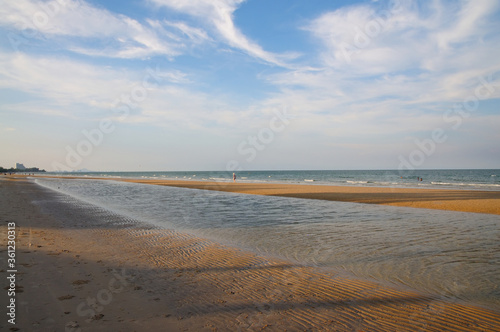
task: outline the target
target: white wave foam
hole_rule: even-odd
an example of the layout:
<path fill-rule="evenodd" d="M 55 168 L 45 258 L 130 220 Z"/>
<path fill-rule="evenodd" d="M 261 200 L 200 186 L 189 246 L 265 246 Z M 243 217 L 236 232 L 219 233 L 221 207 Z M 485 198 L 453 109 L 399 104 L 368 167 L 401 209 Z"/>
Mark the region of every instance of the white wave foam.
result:
<path fill-rule="evenodd" d="M 431 182 L 432 185 L 438 185 L 457 186 L 462 186 L 481 187 L 500 187 L 500 184 L 488 184 L 470 183 L 457 183 L 439 182 Z"/>

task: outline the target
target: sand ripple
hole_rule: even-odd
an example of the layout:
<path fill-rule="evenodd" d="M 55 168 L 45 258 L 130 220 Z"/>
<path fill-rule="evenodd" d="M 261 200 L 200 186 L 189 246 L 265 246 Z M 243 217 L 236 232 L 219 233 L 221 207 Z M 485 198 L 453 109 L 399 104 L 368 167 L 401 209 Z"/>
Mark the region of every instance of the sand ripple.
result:
<path fill-rule="evenodd" d="M 155 228 L 136 219 L 122 216 L 105 209 L 64 196 L 60 196 L 60 201 L 37 201 L 43 212 L 65 221 L 65 227 L 71 230 L 75 240 L 90 238 L 105 251 L 114 251 L 117 259 L 130 269 L 141 269 L 139 280 L 148 291 L 167 297 L 176 303 L 175 314 L 178 319 L 189 323 L 202 322 L 206 328 L 232 331 L 267 330 L 281 331 L 285 330 L 350 331 L 362 330 L 389 331 L 500 331 L 500 314 L 486 309 L 443 300 L 434 296 L 418 293 L 410 290 L 384 286 L 376 282 L 347 277 L 325 268 L 305 266 L 280 259 L 273 259 L 242 250 L 231 248 L 215 242 L 173 230 Z"/>

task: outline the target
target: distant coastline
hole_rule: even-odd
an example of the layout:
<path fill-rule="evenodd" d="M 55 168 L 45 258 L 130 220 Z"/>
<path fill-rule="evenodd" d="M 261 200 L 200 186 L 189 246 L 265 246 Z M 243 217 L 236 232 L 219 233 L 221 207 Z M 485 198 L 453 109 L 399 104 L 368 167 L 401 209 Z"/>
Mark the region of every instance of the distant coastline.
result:
<path fill-rule="evenodd" d="M 0 173 L 5 173 L 3 174 L 10 173 L 34 173 L 47 172 L 43 169 L 40 170 L 40 169 L 36 167 L 26 168 L 22 169 L 14 168 L 7 169 L 3 167 L 0 166 Z"/>

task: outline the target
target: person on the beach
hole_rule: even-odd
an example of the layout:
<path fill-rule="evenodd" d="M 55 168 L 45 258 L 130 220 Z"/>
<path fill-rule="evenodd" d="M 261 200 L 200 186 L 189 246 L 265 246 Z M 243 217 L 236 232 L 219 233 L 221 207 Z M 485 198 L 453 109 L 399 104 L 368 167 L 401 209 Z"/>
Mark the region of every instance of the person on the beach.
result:
<path fill-rule="evenodd" d="M 234 183 L 236 179 L 236 175 L 234 172 L 233 174 L 233 181 Z"/>

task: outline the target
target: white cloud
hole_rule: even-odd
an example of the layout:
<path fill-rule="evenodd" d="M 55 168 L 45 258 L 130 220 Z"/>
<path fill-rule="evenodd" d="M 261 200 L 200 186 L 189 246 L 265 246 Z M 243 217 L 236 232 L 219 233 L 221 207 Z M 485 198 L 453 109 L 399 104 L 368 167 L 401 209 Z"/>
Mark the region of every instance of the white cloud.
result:
<path fill-rule="evenodd" d="M 417 13 L 410 8 L 403 6 L 390 10 L 377 11 L 373 6 L 359 5 L 360 6 L 344 7 L 332 12 L 325 13 L 310 23 L 305 29 L 311 32 L 320 41 L 324 48 L 321 57 L 324 64 L 337 70 L 348 71 L 352 74 L 372 75 L 405 68 L 415 63 L 426 50 L 427 45 L 420 43 L 419 47 L 415 47 L 419 41 L 418 39 L 422 34 L 428 24 L 427 20 L 420 20 Z"/>
<path fill-rule="evenodd" d="M 54 117 L 62 117 L 74 120 L 87 119 L 99 119 L 107 117 L 114 117 L 119 121 L 135 124 L 145 124 L 172 128 L 176 130 L 191 129 L 221 133 L 236 132 L 241 128 L 261 120 L 252 116 L 259 112 L 236 109 L 224 101 L 224 97 L 212 95 L 192 89 L 189 75 L 178 70 L 164 70 L 156 68 L 125 72 L 118 69 L 105 68 L 63 58 L 40 58 L 17 53 L 0 55 L 0 88 L 16 89 L 25 93 L 37 100 L 18 103 L 3 103 L 2 110 L 17 113 L 34 113 Z M 118 120 L 123 116 L 117 109 L 127 97 L 131 100 L 130 116 L 123 120 Z M 137 88 L 146 92 L 146 97 L 133 99 L 133 92 Z"/>
<path fill-rule="evenodd" d="M 155 55 L 176 56 L 182 53 L 188 44 L 199 44 L 209 39 L 203 31 L 189 26 L 185 23 L 173 22 L 160 22 L 148 19 L 144 24 L 124 15 L 112 13 L 104 9 L 94 7 L 85 2 L 76 0 L 55 1 L 43 3 L 32 0 L 8 1 L 0 7 L 0 25 L 11 26 L 31 37 L 46 38 L 71 38 L 65 42 L 70 45 L 69 49 L 75 52 L 93 56 L 98 56 L 124 58 L 144 58 Z M 89 47 L 89 41 L 106 46 Z M 86 41 L 82 44 L 82 39 Z"/>
<path fill-rule="evenodd" d="M 167 85 L 179 83 L 189 83 L 187 75 L 179 70 L 167 71 L 156 69 L 150 75 L 146 69 L 142 72 L 124 72 L 118 69 L 114 69 L 92 65 L 64 58 L 51 58 L 33 57 L 19 53 L 5 54 L 0 56 L 0 88 L 8 88 L 20 90 L 43 103 L 31 102 L 8 107 L 30 112 L 78 118 L 83 107 L 87 113 L 108 111 L 116 106 L 116 101 L 122 94 L 130 94 L 135 86 L 142 86 L 145 80 L 148 87 L 158 85 Z"/>
<path fill-rule="evenodd" d="M 276 54 L 266 51 L 257 43 L 248 38 L 234 25 L 233 14 L 244 0 L 193 0 L 189 1 L 173 0 L 151 0 L 159 6 L 164 6 L 196 17 L 205 21 L 216 30 L 222 39 L 232 47 L 243 50 L 252 56 L 268 63 L 284 67 L 288 67 L 285 60 L 298 56 L 291 53 L 283 55 Z"/>
<path fill-rule="evenodd" d="M 124 91 L 130 83 L 118 72 L 108 68 L 97 67 L 63 58 L 54 58 L 34 57 L 19 53 L 13 53 L 0 55 L 0 87 L 17 89 L 33 96 L 47 100 L 59 105 L 71 105 L 75 103 L 88 104 L 95 102 L 101 102 Z"/>
<path fill-rule="evenodd" d="M 0 25 L 12 27 L 31 37 L 52 39 L 56 38 L 66 38 L 65 42 L 71 51 L 93 56 L 124 58 L 145 58 L 155 55 L 164 55 L 170 58 L 180 55 L 190 47 L 213 41 L 205 29 L 194 27 L 183 21 L 159 21 L 147 19 L 142 23 L 123 15 L 110 12 L 104 9 L 95 7 L 83 1 L 74 0 L 56 1 L 42 3 L 32 0 L 7 1 L 0 9 Z M 194 16 L 198 21 L 205 22 L 225 43 L 269 64 L 287 67 L 286 61 L 296 57 L 296 53 L 290 53 L 278 55 L 264 50 L 259 44 L 246 37 L 234 24 L 233 15 L 243 0 L 219 0 L 213 1 L 203 0 L 187 1 L 165 0 L 153 0 L 157 4 Z"/>
<path fill-rule="evenodd" d="M 488 17 L 492 13 L 497 9 L 499 5 L 498 1 L 492 0 L 478 0 L 474 1 L 467 1 L 453 14 L 454 18 L 449 27 L 445 27 L 436 33 L 436 39 L 438 44 L 441 48 L 446 49 L 450 47 L 454 44 L 473 40 L 484 33 L 488 27 L 485 24 L 484 18 Z M 442 11 L 445 15 L 450 15 L 450 10 Z"/>
<path fill-rule="evenodd" d="M 499 23 L 489 16 L 495 7 L 490 0 L 482 2 L 456 2 L 452 5 L 438 1 L 432 3 L 436 8 L 417 8 L 412 1 L 402 2 L 402 6 L 391 12 L 377 11 L 374 6 L 366 5 L 346 7 L 322 15 L 310 22 L 305 29 L 320 42 L 320 50 L 316 59 L 320 65 L 315 69 L 292 70 L 265 77 L 280 90 L 261 104 L 292 107 L 298 116 L 298 125 L 294 129 L 298 135 L 318 135 L 328 142 L 340 140 L 340 144 L 358 142 L 358 138 L 376 145 L 388 140 L 425 133 L 439 126 L 451 126 L 443 120 L 443 114 L 454 105 L 474 96 L 483 78 L 489 82 L 491 93 L 480 100 L 500 98 L 500 63 L 496 51 L 500 46 Z M 470 117 L 477 117 L 477 124 L 473 129 L 480 131 L 481 123 L 486 126 L 488 121 L 499 121 L 498 115 L 485 121 L 484 113 L 474 113 Z M 352 45 L 350 62 L 346 60 L 341 48 L 347 44 Z M 381 28 L 376 34 L 372 28 L 378 23 Z M 361 44 L 361 38 L 369 37 L 366 44 Z M 360 38 L 360 47 L 356 47 L 356 38 Z M 470 6 L 484 6 L 473 11 Z M 465 15 L 471 9 L 470 16 Z"/>
<path fill-rule="evenodd" d="M 190 26 L 184 22 L 176 22 L 162 21 L 167 26 L 173 27 L 180 31 L 196 44 L 203 43 L 209 41 L 211 42 L 212 40 L 208 35 L 205 30 L 197 28 Z M 176 38 L 173 35 L 172 38 Z"/>
<path fill-rule="evenodd" d="M 498 27 L 489 17 L 499 5 L 493 0 L 483 0 L 481 1 L 466 1 L 453 4 L 437 1 L 416 5 L 414 1 L 402 1 L 398 7 L 387 10 L 376 10 L 374 6 L 362 5 L 341 8 L 335 11 L 326 13 L 311 22 L 305 29 L 318 39 L 324 48 L 320 55 L 323 65 L 351 75 L 372 75 L 397 72 L 403 70 L 425 70 L 434 71 L 452 68 L 447 63 L 472 52 L 479 54 L 477 47 L 488 49 L 487 45 L 481 44 L 485 37 L 495 38 Z M 451 63 L 455 69 L 457 64 Z M 468 64 L 460 63 L 460 67 Z M 499 42 L 497 36 L 495 42 Z"/>
<path fill-rule="evenodd" d="M 288 109 L 295 117 L 288 129 L 276 137 L 276 144 L 290 151 L 290 155 L 319 156 L 344 149 L 344 160 L 363 153 L 374 155 L 383 150 L 385 159 L 412 147 L 414 139 L 437 127 L 452 124 L 443 122 L 443 115 L 453 104 L 473 95 L 481 77 L 489 79 L 495 91 L 486 98 L 500 98 L 500 62 L 497 55 L 500 44 L 500 23 L 489 16 L 499 8 L 494 0 L 429 2 L 400 1 L 401 7 L 380 11 L 385 2 L 375 1 L 323 13 L 304 27 L 319 47 L 302 58 L 303 66 L 299 68 L 289 66 L 287 55 L 268 52 L 249 38 L 235 24 L 234 17 L 243 0 L 151 0 L 157 4 L 180 12 L 173 21 L 155 18 L 134 19 L 99 8 L 82 1 L 68 0 L 58 9 L 45 7 L 58 2 L 37 2 L 29 0 L 7 1 L 0 9 L 0 25 L 28 33 L 44 42 L 32 46 L 29 51 L 57 44 L 62 49 L 94 56 L 134 59 L 162 55 L 170 59 L 207 44 L 224 43 L 232 48 L 228 52 L 241 51 L 269 65 L 282 67 L 251 74 L 275 86 L 265 98 L 246 105 L 236 100 L 230 87 L 225 91 L 218 85 L 212 89 L 202 78 L 211 75 L 210 82 L 217 82 L 218 59 L 207 53 L 184 59 L 183 63 L 170 62 L 165 70 L 155 70 L 155 77 L 161 82 L 147 89 L 147 98 L 138 103 L 122 126 L 145 134 L 151 131 L 166 132 L 173 137 L 180 136 L 218 148 L 208 137 L 218 137 L 230 148 L 248 135 L 254 135 L 268 124 L 274 109 Z M 48 119 L 66 118 L 68 126 L 80 126 L 84 120 L 94 120 L 116 115 L 117 99 L 142 84 L 147 71 L 136 67 L 126 67 L 131 61 L 116 62 L 124 67 L 103 66 L 72 59 L 70 54 L 49 55 L 44 50 L 31 56 L 21 52 L 0 54 L 0 87 L 31 96 L 29 100 L 20 103 L 4 102 L 1 111 L 11 114 L 26 112 L 46 115 Z M 494 130 L 500 121 L 498 115 L 484 116 L 487 111 L 471 114 L 460 129 L 471 142 L 476 137 L 498 136 Z M 239 72 L 235 61 L 235 74 L 245 79 L 248 72 Z M 256 87 L 260 94 L 268 86 Z M 329 160 L 334 161 L 339 155 L 332 155 Z M 49 20 L 43 21 L 43 12 Z"/>
<path fill-rule="evenodd" d="M 292 71 L 267 77 L 278 86 L 306 88 L 305 94 L 314 100 L 319 96 L 327 96 L 336 101 L 333 105 L 369 100 L 390 98 L 424 103 L 454 101 L 464 97 L 478 81 L 479 77 L 500 71 L 500 63 L 495 51 L 500 46 L 499 25 L 489 17 L 495 7 L 493 1 L 485 0 L 480 3 L 473 1 L 456 3 L 458 8 L 435 1 L 432 8 L 417 8 L 412 1 L 401 2 L 401 6 L 389 11 L 377 11 L 374 6 L 364 5 L 346 7 L 323 14 L 305 28 L 320 41 L 322 49 L 318 56 L 322 69 Z M 500 96 L 498 92 L 489 98 Z M 428 12 L 436 13 L 429 16 Z"/>

